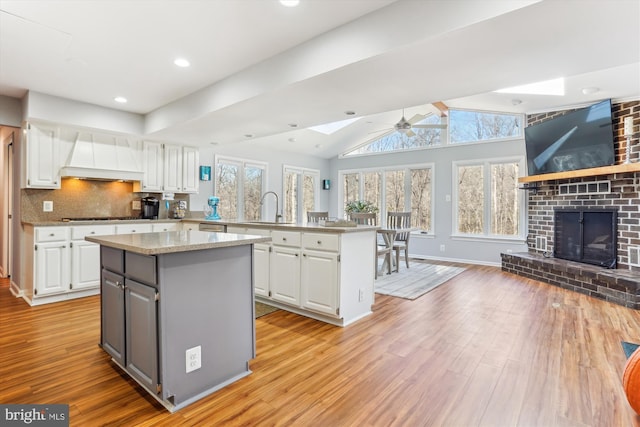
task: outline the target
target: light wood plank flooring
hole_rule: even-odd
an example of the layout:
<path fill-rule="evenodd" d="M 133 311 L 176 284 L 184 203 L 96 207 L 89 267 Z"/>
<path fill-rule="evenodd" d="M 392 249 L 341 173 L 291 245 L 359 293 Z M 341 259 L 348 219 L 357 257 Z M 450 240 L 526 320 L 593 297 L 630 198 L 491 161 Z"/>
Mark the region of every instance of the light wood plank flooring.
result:
<path fill-rule="evenodd" d="M 257 358 L 250 363 L 253 374 L 176 413 L 168 413 L 116 367 L 99 347 L 99 296 L 33 308 L 11 296 L 6 286 L 0 286 L 0 403 L 69 403 L 71 426 L 109 425 L 114 426 L 347 426 L 637 426 L 640 422 L 624 397 L 621 381 L 625 360 L 620 341 L 640 342 L 640 312 L 501 272 L 498 268 L 473 266 L 444 285 L 414 301 L 377 295 L 373 315 L 343 329 L 279 310 L 256 320 Z"/>

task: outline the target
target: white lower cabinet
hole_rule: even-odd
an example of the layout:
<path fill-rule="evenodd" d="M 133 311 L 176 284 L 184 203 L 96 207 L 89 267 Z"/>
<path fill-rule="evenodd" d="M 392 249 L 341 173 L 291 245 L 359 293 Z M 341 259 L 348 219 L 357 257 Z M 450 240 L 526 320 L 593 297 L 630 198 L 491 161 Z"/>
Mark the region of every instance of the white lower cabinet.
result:
<path fill-rule="evenodd" d="M 301 279 L 300 283 L 301 293 L 301 305 L 306 308 L 332 315 L 338 315 L 338 293 L 339 285 L 338 280 L 339 274 L 338 267 L 339 253 L 310 250 L 304 250 L 301 265 Z"/>
<path fill-rule="evenodd" d="M 269 284 L 270 282 L 270 255 L 271 245 L 259 243 L 254 245 L 254 291 L 256 295 L 267 297 L 269 296 L 270 288 Z"/>
<path fill-rule="evenodd" d="M 300 305 L 300 249 L 285 246 L 273 245 L 271 256 L 270 281 L 270 297 L 275 300 L 294 305 Z"/>
<path fill-rule="evenodd" d="M 34 277 L 35 285 L 33 292 L 33 297 L 42 297 L 53 294 L 57 294 L 66 292 L 70 289 L 69 276 L 69 243 L 67 239 L 63 240 L 44 243 L 40 242 L 35 245 L 34 256 L 35 262 Z"/>
<path fill-rule="evenodd" d="M 115 234 L 115 226 L 111 225 L 90 225 L 88 226 L 77 226 L 71 227 L 71 240 L 70 244 L 71 252 L 71 273 L 70 290 L 78 290 L 92 288 L 99 288 L 100 282 L 100 245 L 84 240 L 86 236 L 108 235 Z"/>

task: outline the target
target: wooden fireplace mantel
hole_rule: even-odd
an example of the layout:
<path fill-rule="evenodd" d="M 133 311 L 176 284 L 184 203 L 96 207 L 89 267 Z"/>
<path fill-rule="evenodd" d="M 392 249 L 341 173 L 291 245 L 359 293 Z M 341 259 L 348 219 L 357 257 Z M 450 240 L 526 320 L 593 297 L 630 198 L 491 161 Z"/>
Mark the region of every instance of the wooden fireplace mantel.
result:
<path fill-rule="evenodd" d="M 629 172 L 640 172 L 640 163 L 629 163 L 627 164 L 623 164 L 608 166 L 561 172 L 551 173 L 522 177 L 518 178 L 518 182 L 523 183 L 528 183 L 564 179 L 577 178 Z"/>

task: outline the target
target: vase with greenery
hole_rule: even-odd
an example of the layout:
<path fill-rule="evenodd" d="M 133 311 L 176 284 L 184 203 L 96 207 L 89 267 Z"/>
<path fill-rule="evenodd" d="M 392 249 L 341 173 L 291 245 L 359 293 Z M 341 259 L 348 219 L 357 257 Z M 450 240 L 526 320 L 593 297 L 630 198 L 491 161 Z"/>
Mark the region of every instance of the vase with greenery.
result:
<path fill-rule="evenodd" d="M 351 201 L 347 203 L 346 202 L 345 211 L 347 214 L 360 212 L 363 213 L 378 213 L 378 208 L 376 204 L 372 202 L 361 200 L 357 201 Z"/>

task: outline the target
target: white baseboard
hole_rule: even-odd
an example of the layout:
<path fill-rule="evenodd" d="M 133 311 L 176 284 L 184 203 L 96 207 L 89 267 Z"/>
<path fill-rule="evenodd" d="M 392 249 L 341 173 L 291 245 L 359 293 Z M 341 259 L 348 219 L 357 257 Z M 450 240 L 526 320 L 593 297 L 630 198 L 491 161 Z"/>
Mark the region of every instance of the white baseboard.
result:
<path fill-rule="evenodd" d="M 469 264 L 478 265 L 492 266 L 497 267 L 501 267 L 501 262 L 487 262 L 475 260 L 462 259 L 456 258 L 436 257 L 420 255 L 411 255 L 410 253 L 409 257 L 416 259 L 437 261 L 450 262 Z"/>

